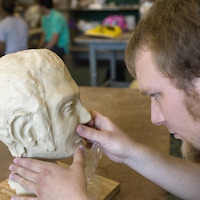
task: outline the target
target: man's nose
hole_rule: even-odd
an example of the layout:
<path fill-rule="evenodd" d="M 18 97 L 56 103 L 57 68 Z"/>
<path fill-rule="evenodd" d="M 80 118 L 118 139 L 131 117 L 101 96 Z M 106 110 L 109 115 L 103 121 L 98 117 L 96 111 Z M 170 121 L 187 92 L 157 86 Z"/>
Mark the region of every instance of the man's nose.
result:
<path fill-rule="evenodd" d="M 153 101 L 151 101 L 151 120 L 153 124 L 158 125 L 162 125 L 165 120 L 159 105 L 155 102 Z"/>

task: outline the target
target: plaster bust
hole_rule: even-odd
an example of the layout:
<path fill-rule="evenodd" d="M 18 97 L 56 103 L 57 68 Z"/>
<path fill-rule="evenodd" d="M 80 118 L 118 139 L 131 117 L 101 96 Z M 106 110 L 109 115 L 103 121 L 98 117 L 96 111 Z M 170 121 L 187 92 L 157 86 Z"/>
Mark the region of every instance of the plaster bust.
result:
<path fill-rule="evenodd" d="M 56 159 L 70 157 L 73 153 L 77 144 L 81 139 L 76 133 L 76 128 L 79 123 L 86 123 L 91 119 L 91 115 L 81 103 L 79 95 L 79 88 L 73 79 L 64 63 L 56 54 L 49 50 L 43 49 L 38 49 L 36 50 L 27 50 L 16 53 L 6 55 L 0 58 L 0 140 L 5 143 L 14 157 L 29 157 L 51 159 Z"/>

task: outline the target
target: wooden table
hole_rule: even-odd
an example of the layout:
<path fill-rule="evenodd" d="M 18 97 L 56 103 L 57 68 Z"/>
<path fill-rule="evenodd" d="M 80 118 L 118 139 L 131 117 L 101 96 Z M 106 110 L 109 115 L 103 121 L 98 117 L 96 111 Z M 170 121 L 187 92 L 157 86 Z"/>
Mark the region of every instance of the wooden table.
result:
<path fill-rule="evenodd" d="M 133 32 L 124 32 L 119 36 L 115 38 L 110 38 L 96 37 L 84 35 L 78 36 L 74 38 L 74 42 L 78 44 L 88 44 L 89 50 L 89 56 L 90 72 L 90 76 L 91 86 L 97 86 L 97 54 L 99 50 L 106 52 L 107 51 L 109 52 L 109 56 L 110 66 L 111 75 L 110 79 L 115 80 L 116 76 L 116 51 L 120 51 L 124 54 L 128 40 Z"/>
<path fill-rule="evenodd" d="M 169 153 L 169 145 L 170 137 L 168 132 L 164 126 L 156 126 L 151 123 L 150 116 L 150 102 L 148 98 L 143 96 L 136 90 L 117 88 L 84 87 L 80 87 L 80 93 L 83 104 L 89 109 L 95 109 L 107 116 L 129 135 L 136 140 L 140 142 L 154 147 L 165 153 Z M 157 199 L 162 200 L 167 200 L 167 192 L 161 188 L 140 175 L 123 164 L 114 163 L 105 156 L 104 155 L 100 161 L 97 171 L 97 174 L 115 181 L 120 182 L 120 191 L 114 196 L 113 200 L 153 200 Z M 1 142 L 0 145 L 0 181 L 2 181 L 8 177 L 9 172 L 8 167 L 12 160 L 10 154 Z"/>

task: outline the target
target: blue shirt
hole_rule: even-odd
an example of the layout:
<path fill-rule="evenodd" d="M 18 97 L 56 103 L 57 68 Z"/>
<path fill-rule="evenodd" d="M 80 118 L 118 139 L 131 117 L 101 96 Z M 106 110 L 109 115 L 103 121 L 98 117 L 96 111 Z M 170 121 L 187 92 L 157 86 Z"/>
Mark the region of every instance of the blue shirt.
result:
<path fill-rule="evenodd" d="M 18 17 L 14 16 L 8 16 L 0 22 L 0 41 L 4 42 L 5 46 L 5 50 L 4 54 L 13 53 L 18 51 L 25 50 L 28 48 L 28 26 L 26 22 L 22 19 Z"/>

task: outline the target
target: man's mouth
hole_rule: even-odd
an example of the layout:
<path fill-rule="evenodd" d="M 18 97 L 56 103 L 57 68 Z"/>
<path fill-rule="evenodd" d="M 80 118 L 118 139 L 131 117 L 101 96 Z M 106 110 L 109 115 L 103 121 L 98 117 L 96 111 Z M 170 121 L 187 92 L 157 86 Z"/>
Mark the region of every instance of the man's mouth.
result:
<path fill-rule="evenodd" d="M 174 137 L 175 139 L 179 139 L 180 140 L 181 139 L 177 133 L 171 133 Z"/>

